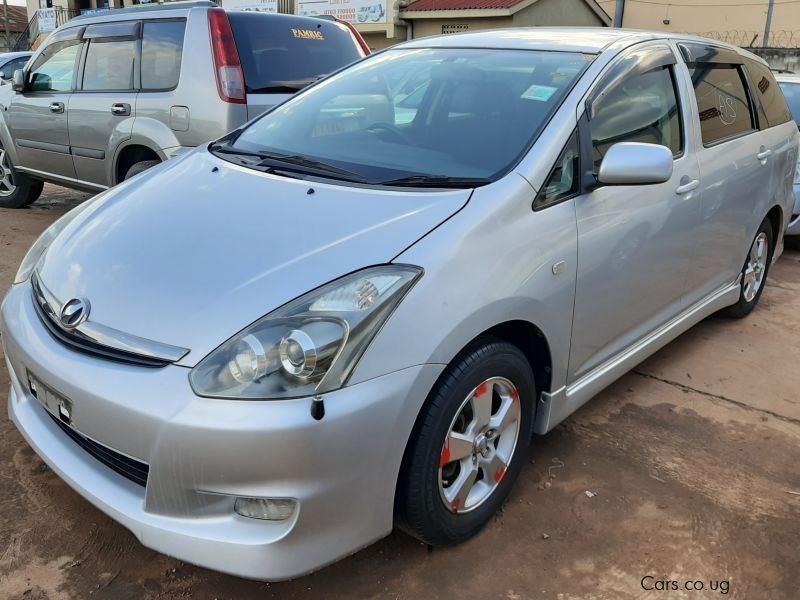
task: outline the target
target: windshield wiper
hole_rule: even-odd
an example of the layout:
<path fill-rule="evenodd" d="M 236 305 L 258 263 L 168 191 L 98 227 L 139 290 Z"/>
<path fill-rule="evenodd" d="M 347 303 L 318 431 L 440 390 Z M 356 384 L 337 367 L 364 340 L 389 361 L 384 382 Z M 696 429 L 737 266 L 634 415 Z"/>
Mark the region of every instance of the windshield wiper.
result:
<path fill-rule="evenodd" d="M 319 161 L 298 155 L 289 155 L 265 151 L 256 151 L 241 149 L 225 144 L 216 144 L 211 146 L 210 150 L 216 153 L 255 158 L 254 162 L 247 161 L 247 166 L 266 170 L 271 173 L 283 174 L 289 171 L 309 175 L 313 175 L 359 183 L 368 183 L 367 179 L 359 174 Z"/>
<path fill-rule="evenodd" d="M 300 167 L 305 174 L 317 175 L 354 182 L 365 183 L 369 182 L 366 178 L 354 172 L 323 162 L 300 155 L 288 155 L 270 152 L 259 152 L 262 159 L 256 166 L 269 167 L 285 167 L 285 165 L 289 165 L 293 167 Z"/>
<path fill-rule="evenodd" d="M 251 157 L 259 159 L 263 159 L 264 155 L 260 152 L 253 151 L 236 148 L 227 144 L 218 143 L 212 145 L 209 150 L 214 153 L 218 153 Z"/>
<path fill-rule="evenodd" d="M 294 93 L 312 84 L 326 76 L 326 74 L 322 74 L 317 76 L 305 79 L 280 81 L 274 81 L 271 85 L 258 88 L 248 88 L 247 92 L 254 94 L 277 93 Z"/>
<path fill-rule="evenodd" d="M 493 182 L 488 178 L 455 177 L 443 176 L 415 175 L 397 179 L 384 181 L 379 184 L 385 186 L 410 187 L 445 188 L 461 189 L 479 187 Z"/>

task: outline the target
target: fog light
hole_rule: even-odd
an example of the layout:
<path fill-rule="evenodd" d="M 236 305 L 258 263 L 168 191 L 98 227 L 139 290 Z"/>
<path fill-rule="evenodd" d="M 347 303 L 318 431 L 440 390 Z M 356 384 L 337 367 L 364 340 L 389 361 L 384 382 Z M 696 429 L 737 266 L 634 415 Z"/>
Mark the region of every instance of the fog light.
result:
<path fill-rule="evenodd" d="M 296 501 L 291 499 L 251 498 L 245 498 L 241 497 L 235 499 L 235 512 L 240 515 L 245 517 L 266 520 L 285 520 L 291 517 L 295 511 Z"/>

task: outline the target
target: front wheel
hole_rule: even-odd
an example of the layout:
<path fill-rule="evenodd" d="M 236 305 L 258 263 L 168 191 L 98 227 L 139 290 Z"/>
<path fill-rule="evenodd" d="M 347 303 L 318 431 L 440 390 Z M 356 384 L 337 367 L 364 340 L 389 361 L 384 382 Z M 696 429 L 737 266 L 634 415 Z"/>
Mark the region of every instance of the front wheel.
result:
<path fill-rule="evenodd" d="M 125 175 L 124 180 L 127 180 L 157 165 L 162 161 L 156 160 L 147 160 L 145 161 L 141 161 L 134 164 L 129 168 Z"/>
<path fill-rule="evenodd" d="M 773 231 L 771 221 L 765 218 L 761 224 L 752 244 L 744 265 L 741 276 L 741 288 L 739 301 L 727 310 L 727 315 L 734 318 L 743 318 L 747 316 L 754 310 L 758 303 L 765 287 L 773 253 Z"/>
<path fill-rule="evenodd" d="M 22 208 L 31 204 L 40 196 L 43 188 L 43 182 L 32 178 L 26 174 L 17 171 L 4 148 L 0 147 L 0 208 Z"/>
<path fill-rule="evenodd" d="M 531 435 L 535 388 L 533 373 L 527 359 L 517 347 L 504 341 L 486 339 L 474 344 L 457 357 L 440 378 L 422 409 L 404 457 L 396 502 L 397 524 L 405 531 L 430 545 L 447 546 L 462 542 L 479 532 L 496 513 L 508 496 L 523 465 Z"/>

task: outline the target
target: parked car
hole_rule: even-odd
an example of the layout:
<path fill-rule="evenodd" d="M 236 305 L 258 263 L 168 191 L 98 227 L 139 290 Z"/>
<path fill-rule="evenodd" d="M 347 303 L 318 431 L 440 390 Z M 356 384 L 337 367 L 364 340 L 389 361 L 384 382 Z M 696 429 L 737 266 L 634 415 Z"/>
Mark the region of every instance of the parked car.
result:
<path fill-rule="evenodd" d="M 6 53 L 0 53 L 0 86 L 10 85 L 14 72 L 19 69 L 23 69 L 34 52 L 8 52 Z"/>
<path fill-rule="evenodd" d="M 776 74 L 776 78 L 784 94 L 793 118 L 796 123 L 800 124 L 800 75 L 786 73 Z M 794 177 L 794 192 L 795 202 L 785 235 L 796 236 L 800 236 L 800 160 L 796 167 Z"/>
<path fill-rule="evenodd" d="M 51 35 L 44 47 L 36 54 L 15 85 L 18 93 L 4 103 L 0 125 L 2 168 L 7 177 L 0 185 L 0 207 L 17 208 L 33 203 L 40 194 L 43 180 L 92 192 L 105 189 L 190 148 L 219 137 L 252 119 L 317 79 L 369 54 L 366 44 L 353 27 L 340 21 L 254 12 L 227 12 L 208 1 L 136 7 L 73 19 Z"/>
<path fill-rule="evenodd" d="M 319 82 L 238 131 L 89 200 L 49 228 L 28 253 L 2 306 L 2 334 L 11 380 L 9 415 L 29 443 L 70 486 L 137 535 L 144 545 L 196 564 L 250 578 L 285 579 L 314 570 L 388 535 L 394 524 L 431 545 L 454 545 L 475 535 L 501 507 L 527 460 L 530 434 L 545 434 L 615 379 L 705 317 L 720 310 L 744 318 L 759 302 L 772 263 L 783 251 L 783 233 L 793 202 L 791 185 L 800 134 L 764 61 L 742 50 L 700 38 L 608 29 L 534 28 L 419 39 L 384 51 Z M 410 120 L 405 106 L 398 124 L 389 84 L 425 65 L 425 97 Z"/>

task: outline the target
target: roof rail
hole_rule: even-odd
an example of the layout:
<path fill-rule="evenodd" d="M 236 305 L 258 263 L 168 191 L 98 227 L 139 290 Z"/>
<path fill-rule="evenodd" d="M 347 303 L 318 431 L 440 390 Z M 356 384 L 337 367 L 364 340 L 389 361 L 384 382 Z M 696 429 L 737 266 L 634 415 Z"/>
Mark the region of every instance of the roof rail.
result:
<path fill-rule="evenodd" d="M 181 9 L 200 8 L 204 7 L 209 8 L 220 6 L 211 0 L 190 0 L 184 1 L 165 2 L 156 4 L 142 4 L 120 9 L 111 9 L 106 12 L 84 14 L 75 17 L 71 20 L 75 21 L 109 15 L 121 15 L 134 13 Z"/>

